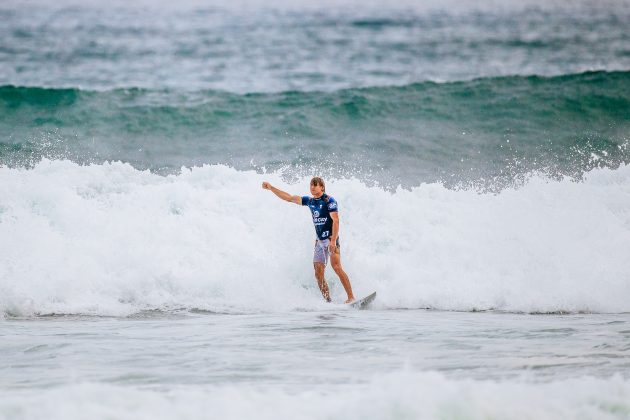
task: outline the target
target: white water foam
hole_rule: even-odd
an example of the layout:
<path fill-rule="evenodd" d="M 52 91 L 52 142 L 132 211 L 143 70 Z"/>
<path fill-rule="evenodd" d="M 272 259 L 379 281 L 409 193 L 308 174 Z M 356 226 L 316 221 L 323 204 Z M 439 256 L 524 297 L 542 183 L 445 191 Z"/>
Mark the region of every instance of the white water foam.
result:
<path fill-rule="evenodd" d="M 42 418 L 51 419 L 172 419 L 220 418 L 225 419 L 328 419 L 342 417 L 348 419 L 433 419 L 437 418 L 476 419 L 548 419 L 571 418 L 624 419 L 630 416 L 630 382 L 618 376 L 609 379 L 581 378 L 545 383 L 522 381 L 501 382 L 465 380 L 450 380 L 437 373 L 395 373 L 374 379 L 370 384 L 335 387 L 328 391 L 288 392 L 277 388 L 246 386 L 198 387 L 180 387 L 166 392 L 112 385 L 88 384 L 70 385 L 47 390 L 5 392 L 0 397 L 0 419 L 12 420 Z"/>
<path fill-rule="evenodd" d="M 294 194 L 308 193 L 308 178 L 290 186 L 283 183 L 279 174 L 260 174 L 217 165 L 183 170 L 179 175 L 164 177 L 120 163 L 84 166 L 67 161 L 43 161 L 31 170 L 0 167 L 0 313 L 16 315 L 75 313 L 102 315 L 123 315 L 145 309 L 199 308 L 216 311 L 266 311 L 326 308 L 314 284 L 311 262 L 314 234 L 308 210 L 280 200 L 259 186 L 264 179 Z M 450 190 L 438 184 L 424 184 L 413 189 L 388 192 L 352 179 L 328 180 L 328 192 L 340 202 L 342 258 L 357 295 L 378 291 L 377 308 L 432 308 L 452 310 L 490 309 L 532 312 L 567 311 L 630 312 L 630 165 L 614 170 L 600 169 L 589 172 L 583 182 L 532 177 L 524 186 L 494 194 Z M 345 296 L 331 269 L 327 274 L 337 301 Z"/>

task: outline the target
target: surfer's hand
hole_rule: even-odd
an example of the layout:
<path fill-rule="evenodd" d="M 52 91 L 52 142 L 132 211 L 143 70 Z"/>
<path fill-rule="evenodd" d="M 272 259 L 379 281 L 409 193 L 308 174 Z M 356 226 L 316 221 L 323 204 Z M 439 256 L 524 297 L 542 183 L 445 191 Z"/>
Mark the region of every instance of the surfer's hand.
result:
<path fill-rule="evenodd" d="M 334 242 L 331 241 L 330 245 L 329 243 L 329 251 L 331 254 L 335 254 L 337 249 L 337 247 Z"/>
<path fill-rule="evenodd" d="M 271 184 L 268 182 L 263 182 L 262 184 L 262 188 L 265 189 L 271 189 Z"/>

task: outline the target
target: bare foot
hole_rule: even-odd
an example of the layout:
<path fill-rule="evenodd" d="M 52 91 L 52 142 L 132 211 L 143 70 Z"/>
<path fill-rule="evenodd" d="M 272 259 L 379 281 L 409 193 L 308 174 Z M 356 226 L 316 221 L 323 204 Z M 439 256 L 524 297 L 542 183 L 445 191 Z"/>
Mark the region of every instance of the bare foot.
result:
<path fill-rule="evenodd" d="M 356 299 L 353 297 L 354 296 L 350 297 L 344 302 L 346 304 L 351 303 Z"/>

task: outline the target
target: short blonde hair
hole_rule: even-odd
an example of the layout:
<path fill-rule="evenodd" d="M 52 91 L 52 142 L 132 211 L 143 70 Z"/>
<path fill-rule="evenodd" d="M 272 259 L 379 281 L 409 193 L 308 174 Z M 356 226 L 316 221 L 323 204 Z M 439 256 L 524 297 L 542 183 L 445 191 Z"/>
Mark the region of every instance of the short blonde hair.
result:
<path fill-rule="evenodd" d="M 314 185 L 317 186 L 317 185 L 321 186 L 323 191 L 325 192 L 325 185 L 324 180 L 320 177 L 316 177 L 313 177 L 310 182 L 310 185 Z"/>

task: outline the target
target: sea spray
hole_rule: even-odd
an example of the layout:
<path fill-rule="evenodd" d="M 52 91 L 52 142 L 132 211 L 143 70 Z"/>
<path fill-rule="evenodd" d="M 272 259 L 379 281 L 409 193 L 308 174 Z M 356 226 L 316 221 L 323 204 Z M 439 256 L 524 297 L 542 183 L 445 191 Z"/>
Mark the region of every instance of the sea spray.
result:
<path fill-rule="evenodd" d="M 284 184 L 278 173 L 259 174 L 216 164 L 182 170 L 178 175 L 160 176 L 119 162 L 82 166 L 71 161 L 43 161 L 30 170 L 0 167 L 0 303 L 2 312 L 12 314 L 80 313 L 99 315 L 127 314 L 146 309 L 170 310 L 180 308 L 225 311 L 320 309 L 322 302 L 314 283 L 311 262 L 314 233 L 307 210 L 280 200 L 260 188 L 264 179 L 296 195 L 308 194 L 308 177 L 292 185 Z M 630 167 L 623 166 L 616 170 L 598 169 L 589 172 L 582 181 L 550 179 L 533 175 L 525 185 L 495 193 L 449 189 L 440 184 L 423 184 L 415 188 L 390 191 L 351 179 L 327 179 L 328 192 L 338 200 L 340 206 L 342 257 L 357 294 L 377 290 L 379 308 L 428 308 L 469 311 L 483 309 L 532 312 L 628 312 L 630 262 L 625 254 L 630 244 Z M 342 292 L 331 269 L 328 274 L 336 300 L 341 299 Z"/>

